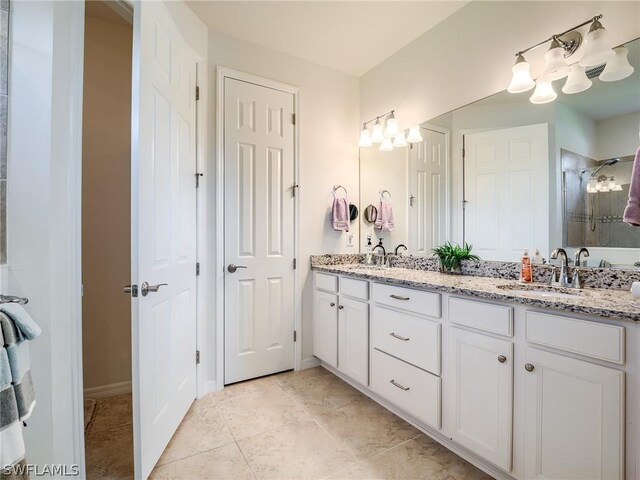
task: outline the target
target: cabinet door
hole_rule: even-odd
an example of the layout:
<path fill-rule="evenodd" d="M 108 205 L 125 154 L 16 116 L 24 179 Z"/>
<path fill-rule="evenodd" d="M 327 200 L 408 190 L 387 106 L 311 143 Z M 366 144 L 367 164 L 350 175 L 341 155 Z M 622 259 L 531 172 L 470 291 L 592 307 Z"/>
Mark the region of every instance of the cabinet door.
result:
<path fill-rule="evenodd" d="M 451 379 L 449 385 L 451 406 L 449 418 L 452 438 L 469 449 L 507 471 L 511 471 L 512 453 L 513 372 L 513 342 L 450 327 L 449 332 L 449 367 Z"/>
<path fill-rule="evenodd" d="M 313 330 L 313 354 L 320 359 L 333 367 L 337 367 L 338 351 L 338 296 L 324 292 L 314 291 L 314 297 Z"/>
<path fill-rule="evenodd" d="M 346 375 L 363 385 L 368 385 L 368 373 L 369 325 L 368 304 L 366 303 L 341 297 L 339 306 L 338 333 L 339 356 L 338 369 Z"/>
<path fill-rule="evenodd" d="M 532 348 L 527 348 L 526 355 L 527 369 L 522 372 L 526 375 L 525 388 L 525 478 L 530 479 L 618 479 L 624 477 L 624 372 Z"/>

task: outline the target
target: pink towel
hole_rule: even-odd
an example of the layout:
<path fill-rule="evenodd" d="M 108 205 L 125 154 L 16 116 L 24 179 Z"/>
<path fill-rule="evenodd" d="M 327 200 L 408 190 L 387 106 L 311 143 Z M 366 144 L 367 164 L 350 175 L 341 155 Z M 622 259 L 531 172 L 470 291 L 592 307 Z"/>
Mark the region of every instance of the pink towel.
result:
<path fill-rule="evenodd" d="M 630 186 L 628 203 L 625 209 L 623 217 L 623 221 L 633 226 L 640 227 L 640 147 L 635 156 Z"/>
<path fill-rule="evenodd" d="M 333 229 L 337 231 L 344 231 L 349 232 L 350 220 L 349 202 L 347 198 L 340 198 L 334 197 L 332 209 L 332 221 Z"/>
<path fill-rule="evenodd" d="M 383 232 L 391 232 L 395 229 L 394 220 L 393 209 L 391 204 L 385 201 L 381 200 L 378 209 L 378 213 L 377 218 L 375 223 L 375 227 L 379 229 Z"/>

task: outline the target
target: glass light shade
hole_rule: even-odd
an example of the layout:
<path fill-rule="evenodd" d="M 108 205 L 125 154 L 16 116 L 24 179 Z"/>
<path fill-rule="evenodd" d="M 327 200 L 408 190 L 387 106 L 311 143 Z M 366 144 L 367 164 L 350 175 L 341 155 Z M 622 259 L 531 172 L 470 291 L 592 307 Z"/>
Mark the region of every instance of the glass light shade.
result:
<path fill-rule="evenodd" d="M 380 151 L 393 151 L 394 149 L 391 139 L 387 138 L 385 138 L 381 144 L 379 148 Z"/>
<path fill-rule="evenodd" d="M 401 132 L 394 138 L 393 142 L 393 146 L 398 148 L 402 147 L 406 147 L 408 145 L 407 141 L 405 137 L 405 132 Z"/>
<path fill-rule="evenodd" d="M 533 94 L 530 98 L 530 101 L 535 104 L 542 104 L 550 102 L 556 99 L 557 95 L 554 90 L 551 81 L 541 78 L 536 81 L 536 88 Z"/>
<path fill-rule="evenodd" d="M 372 143 L 376 144 L 381 143 L 385 140 L 383 126 L 379 121 L 379 118 L 372 128 L 371 139 Z"/>
<path fill-rule="evenodd" d="M 570 68 L 564 56 L 565 52 L 563 48 L 554 40 L 551 47 L 545 54 L 545 67 L 542 76 L 545 80 L 549 80 L 551 81 L 563 78 L 569 74 Z"/>
<path fill-rule="evenodd" d="M 587 186 L 587 192 L 590 193 L 596 193 L 597 191 L 597 179 L 593 178 L 591 178 L 588 183 Z"/>
<path fill-rule="evenodd" d="M 612 48 L 608 33 L 596 19 L 593 23 L 585 38 L 583 56 L 579 64 L 585 67 L 597 66 L 605 63 L 615 55 Z"/>
<path fill-rule="evenodd" d="M 614 177 L 612 177 L 609 179 L 608 186 L 609 190 L 615 190 L 617 186 L 616 182 L 615 181 Z"/>
<path fill-rule="evenodd" d="M 369 131 L 366 127 L 366 124 L 361 131 L 360 136 L 359 142 L 358 143 L 358 147 L 364 148 L 371 147 L 372 145 L 371 136 Z"/>
<path fill-rule="evenodd" d="M 519 55 L 515 65 L 512 68 L 512 80 L 507 90 L 511 93 L 519 93 L 527 91 L 531 89 L 536 85 L 530 73 L 530 64 L 527 63 L 522 55 Z"/>
<path fill-rule="evenodd" d="M 398 123 L 393 113 L 391 113 L 386 121 L 386 128 L 384 134 L 385 138 L 389 138 L 392 139 L 396 137 L 399 133 Z"/>
<path fill-rule="evenodd" d="M 575 94 L 586 90 L 591 87 L 592 81 L 587 76 L 585 67 L 581 66 L 578 64 L 572 64 L 566 83 L 561 90 L 566 94 Z"/>
<path fill-rule="evenodd" d="M 600 74 L 599 79 L 606 82 L 621 80 L 631 75 L 634 71 L 634 67 L 630 65 L 627 56 L 629 51 L 624 47 L 618 47 L 614 49 L 614 56 L 607 63 L 602 73 Z"/>
<path fill-rule="evenodd" d="M 418 143 L 423 141 L 423 137 L 422 137 L 420 132 L 420 128 L 417 124 L 416 126 L 412 126 L 409 130 L 409 133 L 406 139 L 407 143 Z"/>

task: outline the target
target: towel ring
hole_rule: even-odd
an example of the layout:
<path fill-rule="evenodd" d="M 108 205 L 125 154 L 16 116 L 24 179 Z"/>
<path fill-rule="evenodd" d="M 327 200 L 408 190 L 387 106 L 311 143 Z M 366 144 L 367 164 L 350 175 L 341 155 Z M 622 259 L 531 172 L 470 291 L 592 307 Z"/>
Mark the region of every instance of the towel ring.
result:
<path fill-rule="evenodd" d="M 391 195 L 389 191 L 387 190 L 383 190 L 379 192 L 380 196 L 380 198 L 382 201 L 385 197 L 384 196 L 385 192 L 388 196 L 389 201 L 391 199 Z"/>
<path fill-rule="evenodd" d="M 336 197 L 336 192 L 340 189 L 344 190 L 344 198 L 347 198 L 348 194 L 347 190 L 344 186 L 340 185 L 335 185 L 333 188 L 333 196 Z"/>

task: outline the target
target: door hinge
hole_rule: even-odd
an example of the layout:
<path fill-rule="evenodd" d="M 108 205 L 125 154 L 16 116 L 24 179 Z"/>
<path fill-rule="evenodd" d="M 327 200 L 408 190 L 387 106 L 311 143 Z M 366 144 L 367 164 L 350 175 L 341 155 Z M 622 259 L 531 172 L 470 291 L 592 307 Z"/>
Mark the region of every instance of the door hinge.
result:
<path fill-rule="evenodd" d="M 291 119 L 292 125 L 296 126 L 296 114 L 294 113 L 292 113 Z"/>
<path fill-rule="evenodd" d="M 200 184 L 200 177 L 203 177 L 204 174 L 202 173 L 197 173 L 195 174 L 196 184 L 196 188 L 199 188 Z"/>
<path fill-rule="evenodd" d="M 198 261 L 196 264 L 196 276 L 199 276 L 200 274 L 200 264 Z"/>
<path fill-rule="evenodd" d="M 298 331 L 294 330 L 293 335 L 293 341 L 296 342 L 297 340 L 297 332 Z"/>
<path fill-rule="evenodd" d="M 297 260 L 295 257 L 293 260 L 293 268 L 294 270 L 297 269 Z"/>
<path fill-rule="evenodd" d="M 200 351 L 198 350 L 196 350 L 196 364 L 200 364 Z"/>
<path fill-rule="evenodd" d="M 199 86 L 196 86 L 196 100 L 197 102 L 200 98 L 200 90 Z"/>

